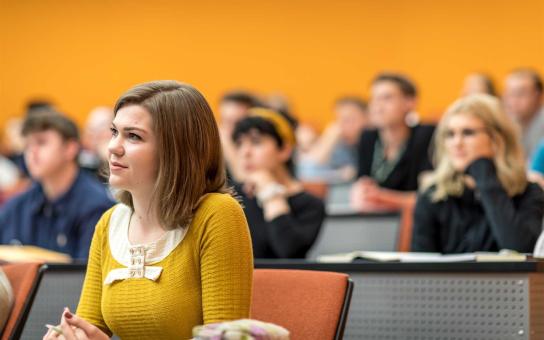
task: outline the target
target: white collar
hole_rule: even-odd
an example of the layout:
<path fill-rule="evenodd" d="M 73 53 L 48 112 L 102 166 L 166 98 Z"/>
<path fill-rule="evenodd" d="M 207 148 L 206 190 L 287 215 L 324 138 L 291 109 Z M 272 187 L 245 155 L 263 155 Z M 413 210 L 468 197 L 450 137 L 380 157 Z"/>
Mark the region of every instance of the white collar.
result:
<path fill-rule="evenodd" d="M 159 262 L 168 256 L 181 242 L 186 234 L 188 227 L 182 228 L 177 228 L 166 232 L 157 240 L 151 243 L 134 245 L 130 244 L 128 237 L 129 224 L 132 211 L 129 207 L 123 204 L 118 204 L 115 208 L 110 217 L 109 230 L 109 242 L 111 254 L 116 261 L 126 267 L 110 271 L 105 279 L 104 284 L 110 284 L 115 281 L 136 278 L 146 278 L 155 281 L 160 275 L 162 271 L 162 267 L 154 266 L 149 266 L 155 263 Z"/>

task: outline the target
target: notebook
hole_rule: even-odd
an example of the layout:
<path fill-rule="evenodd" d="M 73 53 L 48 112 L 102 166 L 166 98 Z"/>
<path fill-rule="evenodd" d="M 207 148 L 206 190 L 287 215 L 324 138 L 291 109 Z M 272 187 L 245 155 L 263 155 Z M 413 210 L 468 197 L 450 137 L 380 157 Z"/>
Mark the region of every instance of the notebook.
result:
<path fill-rule="evenodd" d="M 332 263 L 348 263 L 358 259 L 365 260 L 383 262 L 400 262 L 415 263 L 413 262 L 430 263 L 465 262 L 521 262 L 526 260 L 526 255 L 509 250 L 503 250 L 499 252 L 479 252 L 473 253 L 451 254 L 430 253 L 420 252 L 390 252 L 368 251 L 356 251 L 344 253 L 318 256 L 317 262 Z"/>

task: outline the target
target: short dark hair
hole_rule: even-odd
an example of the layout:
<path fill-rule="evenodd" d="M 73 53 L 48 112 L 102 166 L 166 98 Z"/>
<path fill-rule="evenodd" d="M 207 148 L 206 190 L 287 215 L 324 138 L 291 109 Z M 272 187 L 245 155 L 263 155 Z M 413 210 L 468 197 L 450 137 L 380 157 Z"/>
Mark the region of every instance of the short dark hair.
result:
<path fill-rule="evenodd" d="M 287 143 L 282 138 L 272 122 L 260 116 L 248 116 L 237 122 L 232 134 L 232 140 L 235 142 L 239 141 L 241 137 L 248 134 L 252 131 L 256 131 L 260 134 L 272 137 L 279 149 L 282 148 Z M 286 119 L 293 129 L 294 132 L 298 123 L 293 117 L 277 111 L 280 114 Z M 286 165 L 291 174 L 294 175 L 294 163 L 292 155 L 287 162 Z"/>
<path fill-rule="evenodd" d="M 488 74 L 484 73 L 478 73 L 478 74 L 484 82 L 485 86 L 486 86 L 487 94 L 489 94 L 493 96 L 497 96 L 498 94 L 492 79 Z"/>
<path fill-rule="evenodd" d="M 373 80 L 372 83 L 373 85 L 377 83 L 387 81 L 395 83 L 400 90 L 404 95 L 404 96 L 412 98 L 416 98 L 418 94 L 417 89 L 415 85 L 412 80 L 410 80 L 407 76 L 397 73 L 389 73 L 386 72 L 378 74 Z"/>
<path fill-rule="evenodd" d="M 540 75 L 537 71 L 531 68 L 525 67 L 527 68 L 518 68 L 512 71 L 510 75 L 522 75 L 527 76 L 531 78 L 534 84 L 535 89 L 540 93 L 543 93 L 544 89 L 542 77 Z"/>
<path fill-rule="evenodd" d="M 79 142 L 79 132 L 76 124 L 70 119 L 62 114 L 51 112 L 45 112 L 38 114 L 28 116 L 24 121 L 22 129 L 22 135 L 26 136 L 31 133 L 52 130 L 58 133 L 65 140 L 74 140 Z"/>
<path fill-rule="evenodd" d="M 335 102 L 335 106 L 348 105 L 353 105 L 357 107 L 360 111 L 365 112 L 367 111 L 368 107 L 367 102 L 362 99 L 356 96 L 343 96 L 345 97 L 338 98 Z"/>
<path fill-rule="evenodd" d="M 50 101 L 43 99 L 32 99 L 26 103 L 26 110 L 25 115 L 31 115 L 35 114 L 46 113 L 55 112 L 54 106 Z"/>
<path fill-rule="evenodd" d="M 247 106 L 249 108 L 259 106 L 261 105 L 260 101 L 252 94 L 248 92 L 244 91 L 232 91 L 226 93 L 221 97 L 220 101 L 221 103 L 228 102 L 235 102 L 235 103 Z"/>

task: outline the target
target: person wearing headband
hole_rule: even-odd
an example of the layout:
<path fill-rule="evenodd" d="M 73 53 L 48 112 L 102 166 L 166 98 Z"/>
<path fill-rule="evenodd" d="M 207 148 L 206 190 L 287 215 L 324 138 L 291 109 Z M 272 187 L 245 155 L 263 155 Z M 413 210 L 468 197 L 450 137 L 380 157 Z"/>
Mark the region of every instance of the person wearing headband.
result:
<path fill-rule="evenodd" d="M 324 203 L 318 198 L 306 192 L 301 183 L 293 175 L 292 153 L 296 142 L 294 131 L 295 122 L 289 117 L 273 110 L 261 108 L 254 108 L 249 111 L 249 116 L 236 123 L 232 137 L 242 172 L 241 183 L 236 183 L 235 188 L 240 196 L 251 232 L 254 254 L 255 258 L 304 258 L 316 239 L 325 215 Z"/>

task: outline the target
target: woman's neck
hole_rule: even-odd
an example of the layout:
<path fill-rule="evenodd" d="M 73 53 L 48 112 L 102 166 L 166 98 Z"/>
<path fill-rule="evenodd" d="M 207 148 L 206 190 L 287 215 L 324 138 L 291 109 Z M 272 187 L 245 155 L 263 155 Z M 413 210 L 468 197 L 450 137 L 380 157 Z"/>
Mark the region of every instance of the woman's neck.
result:
<path fill-rule="evenodd" d="M 165 228 L 160 224 L 157 211 L 153 206 L 149 194 L 141 195 L 131 193 L 134 210 L 131 220 L 129 230 L 129 239 L 132 244 L 144 244 L 152 242 L 161 237 L 165 233 Z"/>

